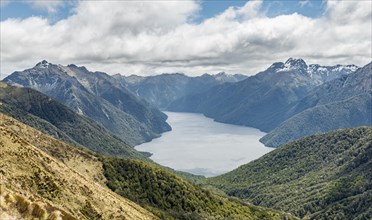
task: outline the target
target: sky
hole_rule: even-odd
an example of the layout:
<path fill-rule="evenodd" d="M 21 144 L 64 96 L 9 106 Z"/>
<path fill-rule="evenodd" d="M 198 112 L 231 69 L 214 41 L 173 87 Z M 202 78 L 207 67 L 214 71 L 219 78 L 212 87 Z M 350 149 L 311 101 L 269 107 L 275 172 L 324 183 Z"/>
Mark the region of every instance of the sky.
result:
<path fill-rule="evenodd" d="M 65 65 L 70 64 L 83 65 L 93 71 L 102 71 L 112 74 L 120 73 L 124 75 L 151 75 L 163 73 L 182 72 L 189 75 L 197 75 L 222 72 L 252 75 L 267 68 L 274 62 L 285 61 L 290 57 L 302 58 L 308 63 L 317 63 L 322 65 L 351 64 L 362 66 L 371 61 L 372 54 L 372 4 L 370 0 L 351 0 L 347 1 L 313 0 L 288 1 L 262 0 L 239 1 L 229 0 L 192 0 L 136 1 L 130 0 L 122 1 L 108 0 L 104 1 L 58 0 L 1 0 L 0 43 L 0 79 L 13 72 L 30 68 L 43 59 L 52 63 Z"/>

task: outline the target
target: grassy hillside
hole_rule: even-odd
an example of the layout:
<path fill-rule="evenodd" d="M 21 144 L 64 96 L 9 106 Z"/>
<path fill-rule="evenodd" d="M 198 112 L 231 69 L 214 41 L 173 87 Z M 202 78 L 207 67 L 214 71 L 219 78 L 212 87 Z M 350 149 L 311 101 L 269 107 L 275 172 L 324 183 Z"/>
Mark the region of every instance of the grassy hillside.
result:
<path fill-rule="evenodd" d="M 120 139 L 112 135 L 109 131 L 88 118 L 79 115 L 58 102 L 43 94 L 34 90 L 27 88 L 21 88 L 8 85 L 2 82 L 0 82 L 0 111 L 1 112 L 15 118 L 20 121 L 54 137 L 72 144 L 83 146 L 95 152 L 112 155 L 146 160 L 147 158 L 125 143 Z"/>
<path fill-rule="evenodd" d="M 155 216 L 138 205 L 114 193 L 104 185 L 105 178 L 102 174 L 102 165 L 98 159 L 90 153 L 85 152 L 50 137 L 3 114 L 0 114 L 0 142 L 1 152 L 0 168 L 1 180 L 0 184 L 1 194 L 1 212 L 1 217 L 19 217 L 23 219 L 48 219 L 59 219 L 57 215 L 62 215 L 63 219 L 155 219 Z"/>
<path fill-rule="evenodd" d="M 242 166 L 233 171 L 218 177 L 208 179 L 208 183 L 221 189 L 230 195 L 242 198 L 254 204 L 290 212 L 301 217 L 308 217 L 312 219 L 372 219 L 372 127 L 358 127 L 360 128 L 338 130 L 324 134 L 311 136 L 292 142 L 281 147 L 248 164 Z"/>
<path fill-rule="evenodd" d="M 245 204 L 237 200 L 232 200 L 202 189 L 173 174 L 161 167 L 147 162 L 128 159 L 99 156 L 87 151 L 66 144 L 42 133 L 3 114 L 0 114 L 0 134 L 1 158 L 0 165 L 2 197 L 6 199 L 6 204 L 0 208 L 8 215 L 27 217 L 51 216 L 58 212 L 77 219 L 151 219 L 155 218 L 168 219 L 296 219 L 293 216 L 269 209 Z M 18 205 L 18 201 L 10 201 L 7 196 L 21 195 L 26 202 L 26 208 L 17 208 L 25 205 Z M 42 213 L 33 216 L 33 205 L 36 201 L 44 207 Z M 149 211 L 147 211 L 136 204 L 139 204 Z M 118 193 L 113 193 L 109 188 Z"/>

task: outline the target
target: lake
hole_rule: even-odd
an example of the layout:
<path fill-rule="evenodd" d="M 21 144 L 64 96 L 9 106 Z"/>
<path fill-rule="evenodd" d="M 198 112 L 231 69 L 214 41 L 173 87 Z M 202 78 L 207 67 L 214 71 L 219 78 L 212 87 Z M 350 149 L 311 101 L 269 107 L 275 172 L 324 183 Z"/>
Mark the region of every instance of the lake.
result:
<path fill-rule="evenodd" d="M 187 113 L 164 112 L 168 117 L 167 122 L 172 126 L 172 131 L 164 133 L 162 136 L 147 143 L 136 146 L 135 149 L 152 153 L 151 159 L 160 164 L 178 170 L 209 177 L 223 174 L 260 157 L 274 149 L 263 146 L 258 140 L 266 134 L 255 128 L 225 124 L 216 122 L 212 119 L 208 118 L 201 114 Z"/>

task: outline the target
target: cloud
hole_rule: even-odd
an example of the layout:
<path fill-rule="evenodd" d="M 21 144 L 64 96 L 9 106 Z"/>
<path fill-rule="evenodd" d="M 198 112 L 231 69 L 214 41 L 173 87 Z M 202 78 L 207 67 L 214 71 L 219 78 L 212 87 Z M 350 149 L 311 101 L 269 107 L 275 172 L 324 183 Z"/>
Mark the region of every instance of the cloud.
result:
<path fill-rule="evenodd" d="M 298 3 L 300 6 L 302 8 L 306 6 L 307 6 L 311 7 L 312 5 L 311 1 L 309 0 L 302 0 L 304 1 L 299 1 Z"/>
<path fill-rule="evenodd" d="M 44 58 L 54 63 L 86 65 L 90 69 L 104 71 L 112 74 L 120 72 L 126 74 L 150 74 L 166 72 L 184 72 L 188 74 L 198 74 L 223 71 L 233 73 L 238 72 L 248 74 L 253 74 L 268 67 L 271 63 L 293 57 L 301 57 L 309 62 L 322 64 L 351 63 L 362 65 L 369 62 L 371 43 L 371 1 L 354 2 L 348 1 L 327 1 L 325 15 L 319 18 L 309 18 L 296 13 L 271 17 L 266 16 L 262 1 L 249 1 L 242 7 L 231 7 L 222 13 L 200 23 L 194 23 L 193 18 L 198 15 L 201 6 L 198 1 L 187 0 L 181 1 L 84 1 L 77 3 L 74 15 L 51 25 L 46 18 L 33 17 L 22 20 L 12 19 L 1 22 L 1 72 L 8 74 L 15 70 L 23 69 L 32 66 Z M 344 16 L 347 11 L 348 16 Z"/>
<path fill-rule="evenodd" d="M 47 11 L 49 13 L 55 13 L 59 7 L 63 5 L 64 3 L 64 1 L 62 0 L 54 0 L 50 1 L 40 0 L 28 0 L 27 2 L 31 4 L 34 8 Z"/>

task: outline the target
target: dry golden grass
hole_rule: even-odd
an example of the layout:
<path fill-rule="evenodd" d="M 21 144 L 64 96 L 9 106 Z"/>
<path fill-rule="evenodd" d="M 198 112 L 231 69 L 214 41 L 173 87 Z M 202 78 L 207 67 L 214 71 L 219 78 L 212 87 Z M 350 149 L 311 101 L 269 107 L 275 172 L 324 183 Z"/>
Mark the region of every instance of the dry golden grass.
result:
<path fill-rule="evenodd" d="M 63 219 L 74 220 L 77 219 L 64 211 L 59 209 L 48 203 L 40 201 L 31 201 L 23 196 L 16 194 L 10 192 L 3 187 L 0 193 L 0 219 L 4 220 L 21 219 L 29 219 L 52 220 L 61 220 Z"/>
<path fill-rule="evenodd" d="M 114 193 L 104 186 L 105 179 L 102 173 L 102 164 L 95 156 L 56 140 L 7 116 L 0 114 L 0 164 L 1 214 L 0 218 L 5 219 L 20 218 L 61 219 L 156 219 L 151 213 L 134 203 Z M 5 198 L 14 198 L 9 200 Z"/>

